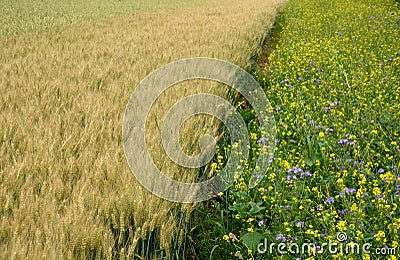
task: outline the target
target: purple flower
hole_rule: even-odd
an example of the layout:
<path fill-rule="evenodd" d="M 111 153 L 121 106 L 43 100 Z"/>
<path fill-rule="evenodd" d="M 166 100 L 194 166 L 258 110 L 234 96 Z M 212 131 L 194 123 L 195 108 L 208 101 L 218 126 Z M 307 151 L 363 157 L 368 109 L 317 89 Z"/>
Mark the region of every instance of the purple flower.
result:
<path fill-rule="evenodd" d="M 299 221 L 295 223 L 295 226 L 301 228 L 303 228 L 305 223 L 303 221 Z"/>
<path fill-rule="evenodd" d="M 336 100 L 332 102 L 328 102 L 329 107 L 338 107 L 336 106 L 340 105 L 340 101 Z M 347 135 L 346 137 L 348 137 Z"/>
<path fill-rule="evenodd" d="M 292 173 L 292 171 L 295 175 L 296 174 L 303 171 L 302 170 L 302 169 L 297 167 L 295 167 L 290 169 L 289 168 L 288 173 Z"/>
<path fill-rule="evenodd" d="M 279 233 L 281 234 L 276 235 L 276 240 L 279 241 L 286 242 L 286 240 L 285 236 L 282 235 L 284 234 Z"/>
<path fill-rule="evenodd" d="M 289 83 L 289 80 L 287 79 L 285 79 L 280 82 L 282 84 Z"/>
<path fill-rule="evenodd" d="M 313 77 L 312 81 L 318 83 L 316 84 L 321 84 L 322 82 L 322 80 L 314 78 Z"/>
<path fill-rule="evenodd" d="M 285 206 L 280 205 L 280 208 L 283 208 L 287 210 L 290 210 L 290 206 L 289 205 L 285 205 Z"/>
<path fill-rule="evenodd" d="M 304 172 L 302 172 L 301 175 L 301 177 L 305 176 L 308 177 L 312 177 L 312 174 L 308 171 Z"/>
<path fill-rule="evenodd" d="M 264 224 L 264 220 L 260 220 L 259 222 L 258 220 L 258 226 L 260 227 Z"/>
<path fill-rule="evenodd" d="M 331 204 L 334 203 L 334 199 L 335 198 L 331 197 L 327 199 L 326 202 L 327 204 Z"/>
<path fill-rule="evenodd" d="M 287 178 L 287 180 L 297 180 L 299 178 L 308 177 L 312 177 L 312 174 L 308 171 L 304 172 L 304 170 L 298 167 L 293 167 L 295 168 L 291 168 L 286 172 L 288 173 Z"/>
<path fill-rule="evenodd" d="M 332 128 L 327 128 L 325 134 L 328 134 L 334 132 L 334 129 Z"/>
<path fill-rule="evenodd" d="M 355 141 L 353 141 L 349 140 L 350 134 L 346 134 L 345 138 L 340 139 L 338 142 L 338 144 L 346 144 L 352 146 L 354 146 L 356 144 Z"/>
<path fill-rule="evenodd" d="M 343 215 L 350 210 L 346 208 L 342 210 L 337 210 L 337 212 L 342 215 Z"/>
<path fill-rule="evenodd" d="M 263 136 L 257 140 L 257 143 L 264 143 L 265 139 L 265 137 Z"/>
<path fill-rule="evenodd" d="M 346 195 L 348 195 L 352 194 L 357 191 L 355 188 L 346 188 L 345 191 Z"/>
<path fill-rule="evenodd" d="M 378 170 L 379 175 L 380 174 L 384 173 L 384 169 L 380 168 Z"/>

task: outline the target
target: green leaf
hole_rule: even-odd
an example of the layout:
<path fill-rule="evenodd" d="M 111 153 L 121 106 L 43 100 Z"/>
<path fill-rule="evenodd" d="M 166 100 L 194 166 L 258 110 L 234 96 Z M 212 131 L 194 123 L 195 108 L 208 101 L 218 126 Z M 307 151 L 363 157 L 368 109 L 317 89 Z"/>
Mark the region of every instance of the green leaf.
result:
<path fill-rule="evenodd" d="M 245 210 L 245 206 L 241 203 L 239 203 L 232 206 L 228 206 L 230 207 L 228 209 L 232 211 L 237 212 L 239 214 L 240 218 L 242 218 L 246 217 L 247 214 Z"/>
<path fill-rule="evenodd" d="M 374 239 L 374 235 L 366 235 L 368 236 L 363 239 L 364 241 L 368 241 Z"/>
<path fill-rule="evenodd" d="M 256 232 L 249 232 L 242 236 L 242 240 L 246 247 L 254 252 L 256 252 L 258 245 L 260 242 L 264 237 L 260 233 Z"/>
<path fill-rule="evenodd" d="M 263 202 L 256 202 L 258 203 L 250 202 L 250 205 L 251 207 L 249 211 L 250 216 L 252 214 L 254 214 L 262 210 L 262 208 L 260 207 L 262 203 Z"/>
<path fill-rule="evenodd" d="M 219 222 L 215 222 L 216 225 L 222 230 L 224 230 L 224 228 Z"/>
<path fill-rule="evenodd" d="M 210 253 L 210 255 L 209 260 L 213 259 L 212 256 L 214 252 L 219 246 L 220 245 L 215 245 L 212 249 Z"/>
<path fill-rule="evenodd" d="M 314 163 L 314 161 L 307 157 L 306 158 L 305 156 L 304 161 L 308 166 L 312 166 Z"/>

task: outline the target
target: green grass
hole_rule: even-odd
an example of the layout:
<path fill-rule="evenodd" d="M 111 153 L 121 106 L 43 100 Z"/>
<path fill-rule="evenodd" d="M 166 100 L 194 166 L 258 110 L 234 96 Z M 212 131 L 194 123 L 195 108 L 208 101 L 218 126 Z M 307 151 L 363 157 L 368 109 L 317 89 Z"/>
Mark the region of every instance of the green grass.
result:
<path fill-rule="evenodd" d="M 70 24 L 91 20 L 136 12 L 150 11 L 157 9 L 175 8 L 185 6 L 192 6 L 213 1 L 214 0 L 145 0 L 135 1 L 121 0 L 113 0 L 109 1 L 103 0 L 97 0 L 83 1 L 73 0 L 69 1 L 65 0 L 43 0 L 39 1 L 31 0 L 20 0 L 16 1 L 4 0 L 0 0 L 0 37 L 24 33 L 51 29 Z"/>
<path fill-rule="evenodd" d="M 375 259 L 373 249 L 386 246 L 396 248 L 397 253 L 390 255 L 391 259 L 399 258 L 400 202 L 400 57 L 399 39 L 400 13 L 396 1 L 382 0 L 351 1 L 347 0 L 325 1 L 299 0 L 290 2 L 276 24 L 273 42 L 274 49 L 269 56 L 267 69 L 257 75 L 276 111 L 275 116 L 277 124 L 277 148 L 272 164 L 260 185 L 254 189 L 249 189 L 247 185 L 255 155 L 250 159 L 241 179 L 218 200 L 211 201 L 206 205 L 207 225 L 199 224 L 198 236 L 205 241 L 202 256 L 213 254 L 212 259 L 234 259 L 240 253 L 244 259 L 282 259 L 275 248 L 274 254 L 262 255 L 258 254 L 254 245 L 266 238 L 269 243 L 294 242 L 298 244 L 314 242 L 318 245 L 330 241 L 338 243 L 336 236 L 338 232 L 345 232 L 348 238 L 347 243 L 372 243 L 371 254 L 329 254 L 328 249 L 321 254 L 295 254 L 283 259 L 299 258 L 304 259 Z M 247 120 L 250 131 L 257 133 L 257 128 L 253 121 Z M 251 109 L 241 105 L 242 115 L 248 114 Z M 233 233 L 240 241 L 233 243 L 228 234 Z M 253 147 L 260 136 L 256 134 L 252 140 Z M 222 144 L 219 150 L 229 149 L 228 144 Z M 223 160 L 215 166 L 223 167 Z"/>

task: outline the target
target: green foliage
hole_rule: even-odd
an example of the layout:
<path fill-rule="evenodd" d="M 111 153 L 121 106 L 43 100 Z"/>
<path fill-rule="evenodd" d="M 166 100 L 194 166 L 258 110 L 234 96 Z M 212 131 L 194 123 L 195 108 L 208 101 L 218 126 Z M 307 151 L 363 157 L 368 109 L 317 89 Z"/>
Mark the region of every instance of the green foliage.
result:
<path fill-rule="evenodd" d="M 263 235 L 257 232 L 248 232 L 243 235 L 242 236 L 242 240 L 245 246 L 249 249 L 255 252 L 256 252 L 258 245 L 264 237 Z"/>

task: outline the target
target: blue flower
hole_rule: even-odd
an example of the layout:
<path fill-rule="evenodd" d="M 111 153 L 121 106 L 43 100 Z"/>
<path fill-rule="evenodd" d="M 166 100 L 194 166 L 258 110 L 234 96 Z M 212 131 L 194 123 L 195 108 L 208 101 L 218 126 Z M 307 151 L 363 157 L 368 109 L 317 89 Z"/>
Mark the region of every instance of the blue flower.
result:
<path fill-rule="evenodd" d="M 343 215 L 350 210 L 346 208 L 342 210 L 337 210 L 337 212 L 342 215 Z"/>
<path fill-rule="evenodd" d="M 257 140 L 257 143 L 264 143 L 264 142 L 266 138 L 263 136 Z"/>
<path fill-rule="evenodd" d="M 289 83 L 289 80 L 287 79 L 285 79 L 281 81 L 281 84 Z"/>
<path fill-rule="evenodd" d="M 334 203 L 334 199 L 335 198 L 331 197 L 327 199 L 326 202 L 327 204 L 331 204 Z"/>
<path fill-rule="evenodd" d="M 346 187 L 345 192 L 347 195 L 355 193 L 357 190 L 354 188 L 347 188 Z"/>
<path fill-rule="evenodd" d="M 286 242 L 286 237 L 282 235 L 284 234 L 279 233 L 281 234 L 276 235 L 276 240 L 279 241 Z"/>
<path fill-rule="evenodd" d="M 295 226 L 301 228 L 303 228 L 305 223 L 303 221 L 299 221 L 295 223 Z"/>

